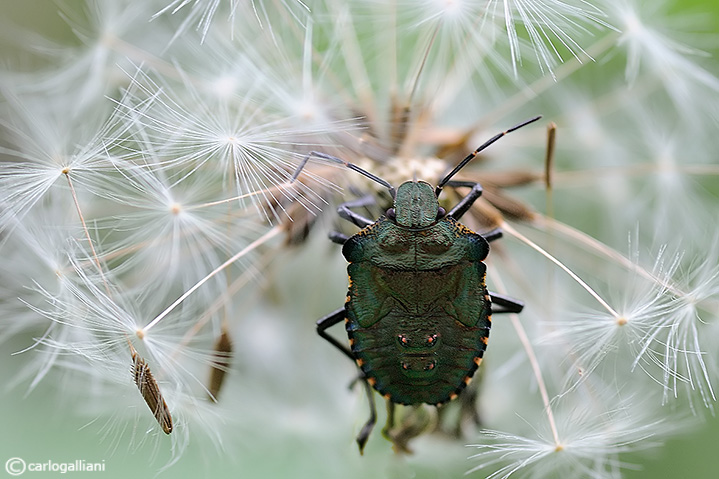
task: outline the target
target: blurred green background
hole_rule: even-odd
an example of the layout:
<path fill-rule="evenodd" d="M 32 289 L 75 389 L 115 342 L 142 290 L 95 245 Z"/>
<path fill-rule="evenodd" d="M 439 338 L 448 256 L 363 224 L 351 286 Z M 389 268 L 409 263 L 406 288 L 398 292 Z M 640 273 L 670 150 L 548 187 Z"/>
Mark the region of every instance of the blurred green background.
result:
<path fill-rule="evenodd" d="M 62 477 L 144 478 L 154 476 L 163 458 L 152 459 L 156 453 L 152 446 L 130 450 L 122 443 L 113 450 L 112 442 L 101 441 L 95 428 L 82 429 L 88 420 L 72 415 L 70 404 L 63 404 L 53 381 L 44 381 L 31 393 L 26 395 L 27 384 L 14 384 L 16 374 L 25 362 L 23 356 L 11 354 L 32 344 L 32 337 L 16 337 L 12 342 L 0 344 L 0 384 L 4 385 L 0 397 L 2 413 L 0 423 L 0 464 L 12 456 L 32 460 L 73 461 L 77 459 L 106 462 L 106 472 L 96 475 L 89 473 L 66 473 Z M 705 424 L 693 431 L 668 440 L 663 447 L 639 454 L 621 457 L 626 463 L 638 465 L 636 470 L 626 469 L 622 476 L 628 479 L 670 478 L 719 479 L 719 419 L 706 413 Z M 301 437 L 281 439 L 282 444 L 251 457 L 235 458 L 232 449 L 216 454 L 207 454 L 205 448 L 194 448 L 191 443 L 178 465 L 161 474 L 166 477 L 240 477 L 275 478 L 320 477 L 321 464 L 304 471 L 298 465 L 304 461 L 292 459 L 293 454 L 301 455 L 304 446 Z M 7 24 L 30 28 L 51 38 L 60 38 L 70 35 L 68 27 L 58 16 L 56 2 L 41 0 L 1 0 L 2 19 L 0 25 Z M 361 468 L 370 477 L 444 477 L 440 470 L 416 464 L 407 466 L 401 457 L 393 463 L 377 466 L 370 455 L 347 464 L 348 468 Z M 679 13 L 694 13 L 713 16 L 712 24 L 717 25 L 715 33 L 719 36 L 719 2 L 715 0 L 687 0 L 670 3 L 672 10 Z M 22 54 L 8 49 L 9 42 L 3 41 L 0 60 L 4 61 L 6 54 L 16 60 Z M 716 36 L 707 39 L 707 44 L 699 46 L 713 52 L 719 51 L 719 43 Z M 60 474 L 44 473 L 41 477 L 60 477 Z M 0 475 L 8 476 L 3 467 Z M 466 456 L 473 452 L 467 449 Z"/>

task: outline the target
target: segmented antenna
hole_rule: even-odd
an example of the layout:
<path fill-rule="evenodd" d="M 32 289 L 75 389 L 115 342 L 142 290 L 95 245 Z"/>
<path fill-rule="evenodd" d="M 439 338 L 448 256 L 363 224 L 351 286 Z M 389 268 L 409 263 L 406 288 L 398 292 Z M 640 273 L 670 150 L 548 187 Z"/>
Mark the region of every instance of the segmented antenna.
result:
<path fill-rule="evenodd" d="M 448 174 L 438 184 L 435 191 L 435 195 L 438 197 L 444 185 L 468 163 L 478 155 L 482 151 L 494 143 L 507 134 L 534 122 L 539 120 L 542 116 L 540 115 L 519 124 L 511 128 L 496 135 L 480 146 L 466 157 Z"/>
<path fill-rule="evenodd" d="M 337 157 L 325 153 L 314 151 L 310 151 L 303 159 L 300 163 L 297 169 L 291 178 L 290 183 L 294 182 L 296 180 L 308 161 L 310 157 L 316 157 L 332 161 L 336 163 L 342 164 L 348 168 L 359 173 L 383 186 L 388 189 L 391 196 L 393 199 L 395 197 L 396 191 L 394 187 L 387 181 L 369 172 L 354 164 Z"/>

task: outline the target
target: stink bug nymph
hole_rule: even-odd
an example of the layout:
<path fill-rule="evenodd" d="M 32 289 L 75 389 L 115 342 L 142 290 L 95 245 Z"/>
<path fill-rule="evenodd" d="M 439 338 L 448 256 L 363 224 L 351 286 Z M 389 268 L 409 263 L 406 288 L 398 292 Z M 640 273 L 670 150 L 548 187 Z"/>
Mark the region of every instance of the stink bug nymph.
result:
<path fill-rule="evenodd" d="M 338 209 L 338 215 L 363 229 L 349 237 L 337 232 L 330 234 L 330 240 L 343 245 L 342 252 L 348 262 L 349 287 L 345 305 L 317 322 L 318 334 L 358 364 L 366 391 L 370 409 L 370 417 L 358 435 L 357 440 L 361 453 L 376 421 L 376 413 L 371 386 L 392 403 L 440 405 L 456 398 L 466 386 L 477 369 L 487 345 L 492 313 L 521 312 L 523 303 L 488 291 L 485 284 L 486 267 L 483 262 L 489 252 L 489 242 L 500 237 L 502 232 L 495 230 L 483 236 L 472 231 L 458 221 L 482 194 L 480 183 L 450 179 L 481 151 L 505 135 L 540 119 L 536 117 L 494 136 L 466 157 L 434 187 L 423 181 L 406 181 L 396 189 L 386 181 L 353 164 L 324 153 L 312 152 L 305 157 L 292 178 L 297 177 L 311 155 L 339 163 L 387 187 L 394 205 L 375 221 L 366 218 L 351 209 L 366 205 L 370 197 L 342 204 Z M 438 198 L 444 186 L 472 188 L 448 213 L 439 204 Z M 350 347 L 342 344 L 327 333 L 328 328 L 343 321 L 346 326 Z"/>

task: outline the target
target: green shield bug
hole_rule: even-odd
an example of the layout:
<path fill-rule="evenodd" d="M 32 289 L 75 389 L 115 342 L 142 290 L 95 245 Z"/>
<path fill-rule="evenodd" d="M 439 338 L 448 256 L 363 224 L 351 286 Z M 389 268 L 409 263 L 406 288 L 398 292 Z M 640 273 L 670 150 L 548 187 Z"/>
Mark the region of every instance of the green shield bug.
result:
<path fill-rule="evenodd" d="M 406 181 L 396 189 L 386 181 L 355 165 L 333 156 L 312 151 L 302 161 L 294 175 L 295 180 L 310 157 L 314 156 L 342 164 L 387 188 L 394 200 L 393 206 L 374 222 L 351 210 L 368 204 L 369 197 L 342 204 L 338 209 L 338 215 L 363 229 L 349 237 L 337 232 L 330 234 L 330 240 L 343 245 L 342 252 L 348 262 L 349 286 L 345 305 L 317 322 L 318 334 L 358 364 L 367 395 L 371 415 L 356 438 L 361 453 L 376 421 L 376 412 L 372 394 L 373 387 L 392 404 L 421 404 L 440 405 L 456 398 L 464 389 L 478 368 L 487 345 L 492 313 L 521 312 L 523 303 L 488 291 L 485 284 L 486 267 L 483 262 L 489 252 L 489 242 L 502 236 L 497 229 L 483 236 L 472 231 L 458 221 L 482 194 L 480 183 L 451 180 L 459 171 L 480 152 L 507 134 L 540 119 L 538 116 L 494 136 L 467 156 L 434 187 L 423 181 Z M 448 213 L 439 205 L 438 198 L 444 186 L 472 188 Z M 327 329 L 343 321 L 346 325 L 350 348 L 328 334 Z"/>

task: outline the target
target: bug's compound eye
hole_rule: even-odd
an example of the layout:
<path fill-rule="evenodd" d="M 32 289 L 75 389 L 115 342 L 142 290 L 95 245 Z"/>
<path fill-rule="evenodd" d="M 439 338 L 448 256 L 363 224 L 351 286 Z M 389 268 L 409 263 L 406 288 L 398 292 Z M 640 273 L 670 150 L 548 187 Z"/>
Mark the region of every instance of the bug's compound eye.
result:
<path fill-rule="evenodd" d="M 427 362 L 426 362 L 423 368 L 425 371 L 429 371 L 433 370 L 436 366 L 436 360 L 431 360 Z"/>
<path fill-rule="evenodd" d="M 439 206 L 438 209 L 436 218 L 439 219 L 443 218 L 446 214 L 446 210 L 443 207 Z"/>
<path fill-rule="evenodd" d="M 393 208 L 389 208 L 386 212 L 386 217 L 391 220 L 395 221 L 396 220 L 396 216 L 395 209 Z"/>
<path fill-rule="evenodd" d="M 430 347 L 435 345 L 437 344 L 438 336 L 437 334 L 433 334 L 428 336 L 425 338 L 425 344 Z"/>
<path fill-rule="evenodd" d="M 405 334 L 402 334 L 398 335 L 398 341 L 401 346 L 405 347 L 409 347 L 411 346 L 411 342 L 409 338 Z"/>
<path fill-rule="evenodd" d="M 412 369 L 412 367 L 411 363 L 402 361 L 401 366 L 404 369 L 402 370 L 408 371 Z"/>

